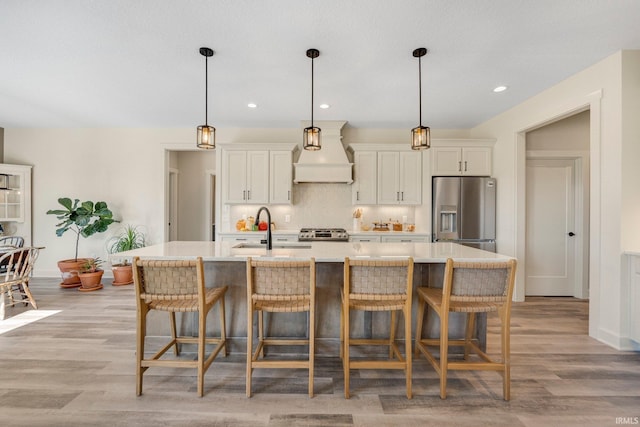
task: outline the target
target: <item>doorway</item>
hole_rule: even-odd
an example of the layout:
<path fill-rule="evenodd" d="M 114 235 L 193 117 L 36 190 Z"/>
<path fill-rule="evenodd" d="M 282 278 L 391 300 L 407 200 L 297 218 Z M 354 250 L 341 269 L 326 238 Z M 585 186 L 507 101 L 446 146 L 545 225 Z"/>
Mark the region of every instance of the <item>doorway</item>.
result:
<path fill-rule="evenodd" d="M 525 219 L 525 296 L 569 296 L 579 298 L 588 298 L 589 244 L 589 217 L 588 213 L 589 199 L 589 111 L 587 110 L 532 131 L 526 134 Z"/>

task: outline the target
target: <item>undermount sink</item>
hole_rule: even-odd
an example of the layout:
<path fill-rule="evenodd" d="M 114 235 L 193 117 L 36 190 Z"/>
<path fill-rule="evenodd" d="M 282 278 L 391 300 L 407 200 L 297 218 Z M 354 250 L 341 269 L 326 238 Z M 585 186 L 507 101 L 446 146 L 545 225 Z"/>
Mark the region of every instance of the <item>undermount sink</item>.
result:
<path fill-rule="evenodd" d="M 311 249 L 312 247 L 310 244 L 291 242 L 289 243 L 273 243 L 272 246 L 273 249 Z M 240 243 L 233 246 L 234 249 L 255 249 L 257 248 L 266 249 L 266 244 L 254 243 Z"/>

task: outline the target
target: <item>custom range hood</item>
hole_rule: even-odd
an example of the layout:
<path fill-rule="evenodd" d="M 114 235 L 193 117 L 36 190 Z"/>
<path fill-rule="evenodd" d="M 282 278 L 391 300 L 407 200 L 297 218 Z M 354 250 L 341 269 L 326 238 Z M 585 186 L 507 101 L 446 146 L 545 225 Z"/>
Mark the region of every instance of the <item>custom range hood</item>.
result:
<path fill-rule="evenodd" d="M 350 184 L 354 181 L 352 172 L 353 164 L 349 162 L 342 141 L 341 129 L 346 123 L 346 121 L 315 121 L 314 124 L 322 129 L 322 146 L 320 150 L 314 151 L 302 150 L 298 162 L 294 164 L 294 183 L 345 183 Z M 311 125 L 306 121 L 302 121 L 302 128 Z"/>

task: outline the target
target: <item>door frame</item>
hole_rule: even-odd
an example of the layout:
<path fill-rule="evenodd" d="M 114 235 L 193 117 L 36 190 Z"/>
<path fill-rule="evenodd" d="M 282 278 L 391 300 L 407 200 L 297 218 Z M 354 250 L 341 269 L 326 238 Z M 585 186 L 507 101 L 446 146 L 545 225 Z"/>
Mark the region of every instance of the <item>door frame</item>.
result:
<path fill-rule="evenodd" d="M 168 170 L 168 193 L 166 197 L 165 205 L 167 213 L 167 220 L 165 221 L 166 233 L 166 241 L 170 241 L 171 237 L 171 229 L 175 230 L 176 240 L 179 232 L 178 204 L 179 186 L 179 169 L 170 167 Z M 172 219 L 174 223 L 172 227 L 168 226 Z M 173 175 L 173 181 L 170 179 Z"/>
<path fill-rule="evenodd" d="M 599 89 L 591 93 L 569 100 L 561 105 L 552 106 L 527 125 L 518 130 L 513 134 L 515 146 L 515 163 L 516 195 L 515 201 L 516 225 L 514 246 L 516 250 L 516 257 L 519 263 L 525 263 L 526 208 L 525 204 L 526 190 L 526 133 L 533 130 L 556 121 L 587 110 L 590 110 L 589 181 L 589 275 L 589 335 L 595 337 L 599 336 L 601 269 L 600 265 L 601 257 L 601 218 L 600 214 L 601 194 L 600 184 L 601 180 L 601 103 L 603 91 Z M 514 300 L 519 301 L 524 301 L 524 277 L 525 265 L 520 265 L 517 272 Z"/>
<path fill-rule="evenodd" d="M 588 261 L 589 253 L 589 224 L 588 217 L 589 195 L 587 190 L 589 186 L 589 167 L 588 163 L 589 153 L 580 151 L 526 151 L 526 160 L 573 160 L 574 202 L 574 226 L 576 233 L 575 239 L 573 239 L 575 247 L 573 297 L 584 299 L 589 298 L 589 284 L 588 277 L 589 265 Z M 525 208 L 527 194 L 525 192 Z M 525 284 L 525 295 L 526 293 L 526 281 Z"/>

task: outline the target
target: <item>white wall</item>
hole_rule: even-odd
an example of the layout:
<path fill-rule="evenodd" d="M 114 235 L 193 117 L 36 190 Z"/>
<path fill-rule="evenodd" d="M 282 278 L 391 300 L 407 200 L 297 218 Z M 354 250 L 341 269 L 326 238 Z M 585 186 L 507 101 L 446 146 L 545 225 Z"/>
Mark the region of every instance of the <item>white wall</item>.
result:
<path fill-rule="evenodd" d="M 502 252 L 518 256 L 519 262 L 523 261 L 523 224 L 522 219 L 524 190 L 524 139 L 522 133 L 587 107 L 591 109 L 590 125 L 591 153 L 591 243 L 590 280 L 591 287 L 590 324 L 590 335 L 617 347 L 622 347 L 625 339 L 621 334 L 621 269 L 622 235 L 627 232 L 638 235 L 640 223 L 628 224 L 628 230 L 622 230 L 622 213 L 623 200 L 638 197 L 630 192 L 622 193 L 623 177 L 635 175 L 622 161 L 623 147 L 631 151 L 630 142 L 623 141 L 622 113 L 622 92 L 627 90 L 637 94 L 637 78 L 626 82 L 623 90 L 623 74 L 636 72 L 640 51 L 624 51 L 613 55 L 519 105 L 471 130 L 471 137 L 489 137 L 497 139 L 494 154 L 494 174 L 502 184 L 498 194 L 498 244 Z M 519 295 L 523 295 L 522 273 L 525 268 L 519 267 Z M 628 132 L 635 134 L 639 125 L 637 117 Z M 627 64 L 623 73 L 623 63 Z"/>
<path fill-rule="evenodd" d="M 585 111 L 572 116 L 531 131 L 526 133 L 526 151 L 588 151 L 590 134 L 589 120 L 590 112 Z"/>

